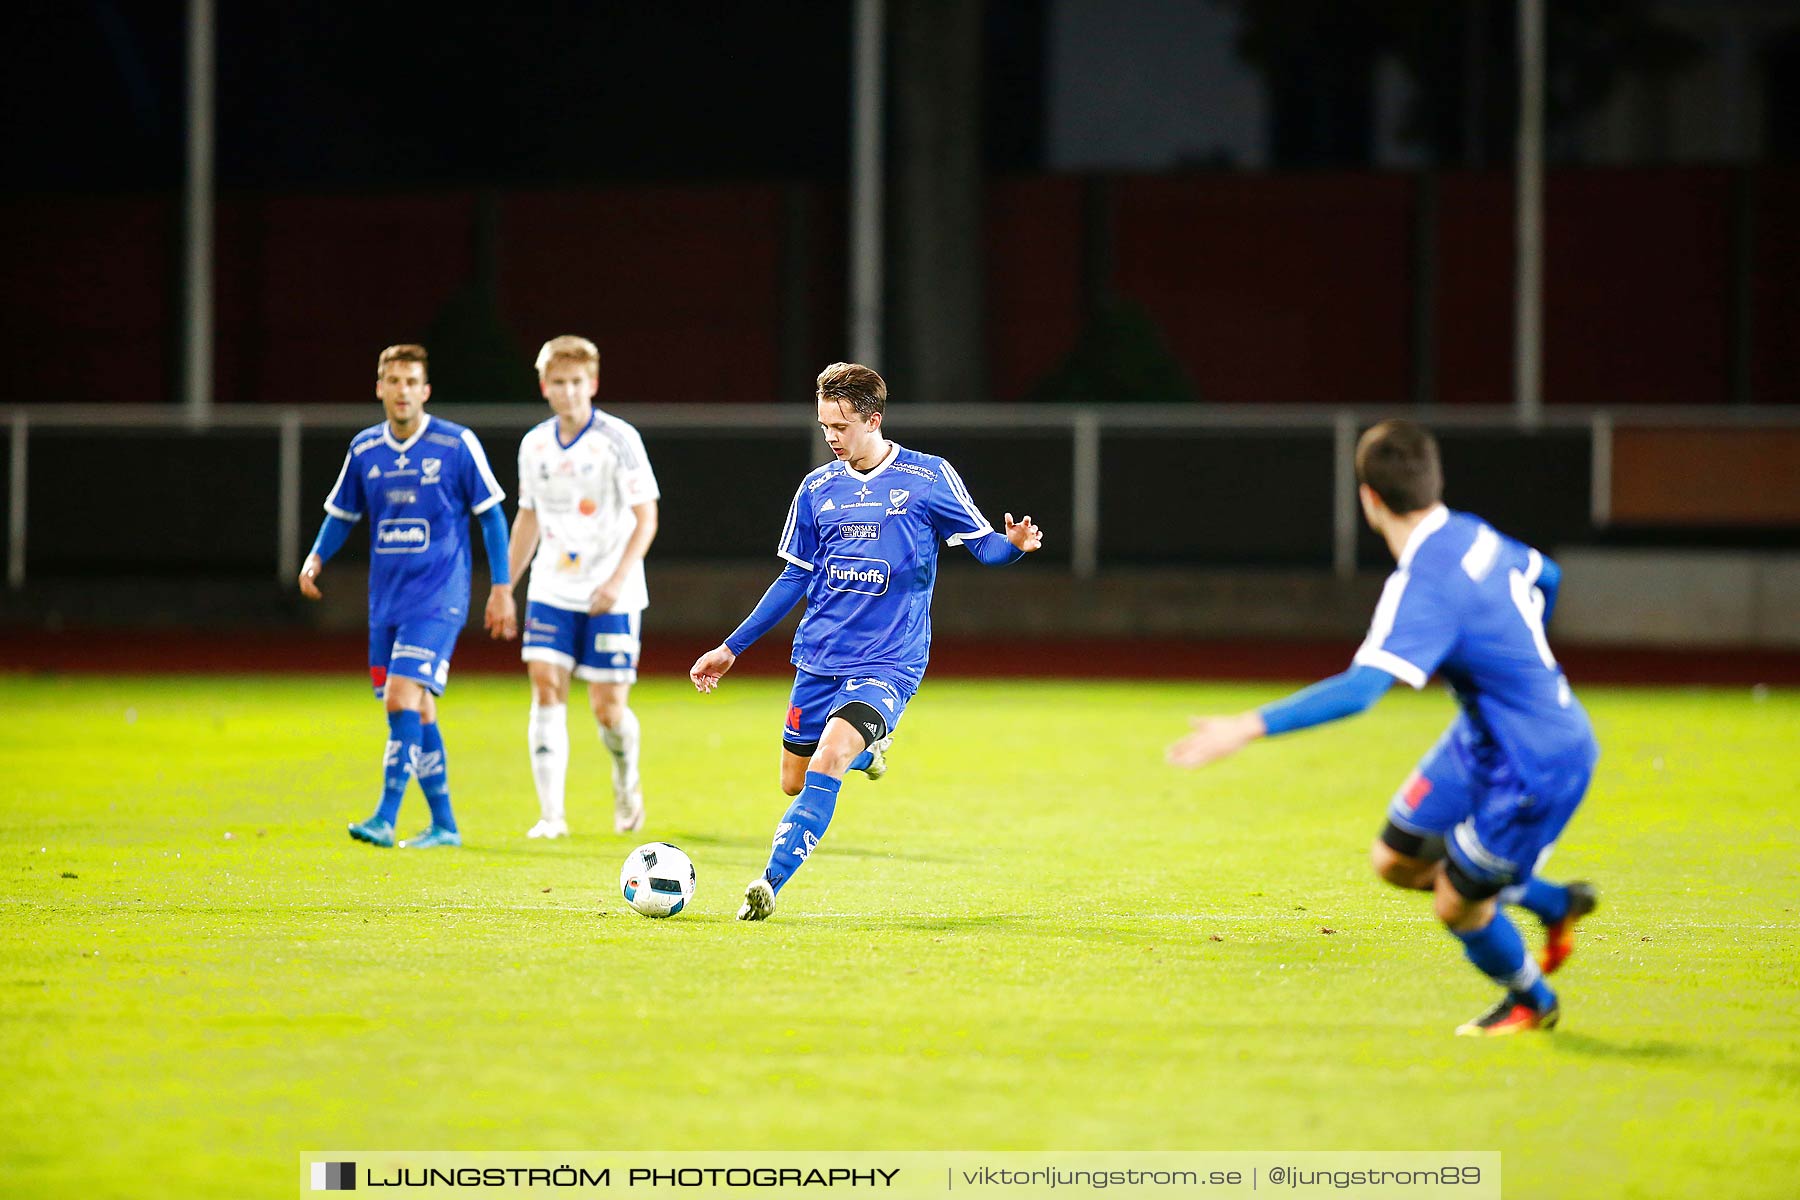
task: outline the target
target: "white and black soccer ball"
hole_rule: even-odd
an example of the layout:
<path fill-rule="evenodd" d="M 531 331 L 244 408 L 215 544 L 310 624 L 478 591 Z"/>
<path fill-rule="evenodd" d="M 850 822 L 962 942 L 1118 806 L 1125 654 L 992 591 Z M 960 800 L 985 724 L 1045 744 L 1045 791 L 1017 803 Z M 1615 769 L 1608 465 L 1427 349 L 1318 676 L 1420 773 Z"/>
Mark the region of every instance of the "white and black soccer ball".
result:
<path fill-rule="evenodd" d="M 696 871 L 690 858 L 677 847 L 664 842 L 653 842 L 637 847 L 628 855 L 621 870 L 620 885 L 623 897 L 634 910 L 648 917 L 669 917 L 681 912 L 693 895 L 696 887 Z"/>

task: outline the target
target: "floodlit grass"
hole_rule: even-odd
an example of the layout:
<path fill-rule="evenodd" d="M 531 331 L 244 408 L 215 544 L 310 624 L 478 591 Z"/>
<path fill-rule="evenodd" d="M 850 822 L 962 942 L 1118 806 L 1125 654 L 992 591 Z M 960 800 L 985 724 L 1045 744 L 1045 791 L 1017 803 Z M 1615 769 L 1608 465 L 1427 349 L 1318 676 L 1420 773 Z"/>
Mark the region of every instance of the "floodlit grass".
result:
<path fill-rule="evenodd" d="M 1262 746 L 1198 776 L 1165 769 L 1159 755 L 1192 712 L 1231 709 L 1276 694 L 1270 687 L 929 683 L 909 713 L 883 782 L 851 778 L 825 845 L 761 926 L 732 919 L 785 803 L 774 783 L 784 687 L 735 677 L 713 698 L 663 679 L 639 687 L 651 822 L 640 838 L 612 836 L 603 749 L 576 725 L 569 842 L 526 842 L 535 807 L 524 749 L 525 681 L 469 677 L 452 686 L 443 717 L 465 850 L 380 851 L 349 842 L 342 827 L 372 810 L 383 719 L 356 679 L 0 679 L 0 1186 L 9 1196 L 287 1196 L 301 1149 L 1499 1149 L 1508 1196 L 1793 1196 L 1800 1173 L 1800 836 L 1796 830 L 1800 694 L 1588 690 L 1606 758 L 1549 874 L 1598 880 L 1604 899 L 1560 976 L 1566 1023 L 1556 1034 L 1480 1042 L 1449 1033 L 1494 998 L 1417 897 L 1383 887 L 1364 865 L 1388 795 L 1451 714 L 1442 693 L 1394 694 L 1368 717 Z M 635 916 L 615 893 L 624 851 L 650 838 L 677 842 L 697 860 L 700 890 L 688 913 L 661 923 Z M 402 814 L 403 834 L 426 823 L 416 791 Z"/>

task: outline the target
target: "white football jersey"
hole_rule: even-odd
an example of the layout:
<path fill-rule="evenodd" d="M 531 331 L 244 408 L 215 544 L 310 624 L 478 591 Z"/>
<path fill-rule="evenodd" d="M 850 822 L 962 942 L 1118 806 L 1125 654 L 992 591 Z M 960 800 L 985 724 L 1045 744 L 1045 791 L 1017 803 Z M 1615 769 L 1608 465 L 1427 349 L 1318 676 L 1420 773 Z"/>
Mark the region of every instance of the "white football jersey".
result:
<path fill-rule="evenodd" d="M 527 600 L 585 613 L 592 591 L 611 577 L 636 526 L 633 506 L 658 499 L 660 494 L 640 436 L 632 425 L 596 408 L 587 426 L 567 446 L 562 443 L 554 416 L 530 430 L 520 442 L 518 507 L 536 512 L 541 536 L 531 569 Z M 636 612 L 647 606 L 647 590 L 642 562 L 634 567 L 610 612 Z"/>

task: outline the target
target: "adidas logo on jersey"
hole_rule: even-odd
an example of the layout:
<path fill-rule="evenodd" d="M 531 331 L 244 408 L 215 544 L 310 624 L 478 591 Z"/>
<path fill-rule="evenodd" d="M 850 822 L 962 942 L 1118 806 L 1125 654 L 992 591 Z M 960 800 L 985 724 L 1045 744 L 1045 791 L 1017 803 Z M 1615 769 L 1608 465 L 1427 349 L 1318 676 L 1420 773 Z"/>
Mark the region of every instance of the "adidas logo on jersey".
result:
<path fill-rule="evenodd" d="M 819 511 L 823 512 L 835 509 L 835 503 L 829 498 L 820 506 Z"/>

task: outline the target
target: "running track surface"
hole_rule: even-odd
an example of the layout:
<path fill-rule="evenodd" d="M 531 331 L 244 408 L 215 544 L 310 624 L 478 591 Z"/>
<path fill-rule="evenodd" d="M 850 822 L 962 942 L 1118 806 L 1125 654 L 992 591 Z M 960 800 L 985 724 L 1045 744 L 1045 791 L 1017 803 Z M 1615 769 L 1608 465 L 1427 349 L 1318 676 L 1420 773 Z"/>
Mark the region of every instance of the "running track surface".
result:
<path fill-rule="evenodd" d="M 1353 642 L 1020 639 L 936 639 L 929 672 L 933 678 L 1060 678 L 1258 681 L 1299 681 L 1345 670 L 1356 647 Z M 366 680 L 366 639 L 359 635 L 320 635 L 302 631 L 242 632 L 0 629 L 0 672 L 95 674 L 190 673 L 280 673 L 339 674 Z M 1574 683 L 1751 686 L 1800 686 L 1800 650 L 1722 649 L 1715 650 L 1558 646 L 1558 655 Z M 497 643 L 472 630 L 460 639 L 453 661 L 456 674 L 522 672 L 516 643 Z M 681 676 L 711 644 L 685 635 L 660 636 L 648 632 L 640 670 L 645 676 Z M 774 635 L 741 658 L 734 674 L 790 675 L 784 639 Z"/>

